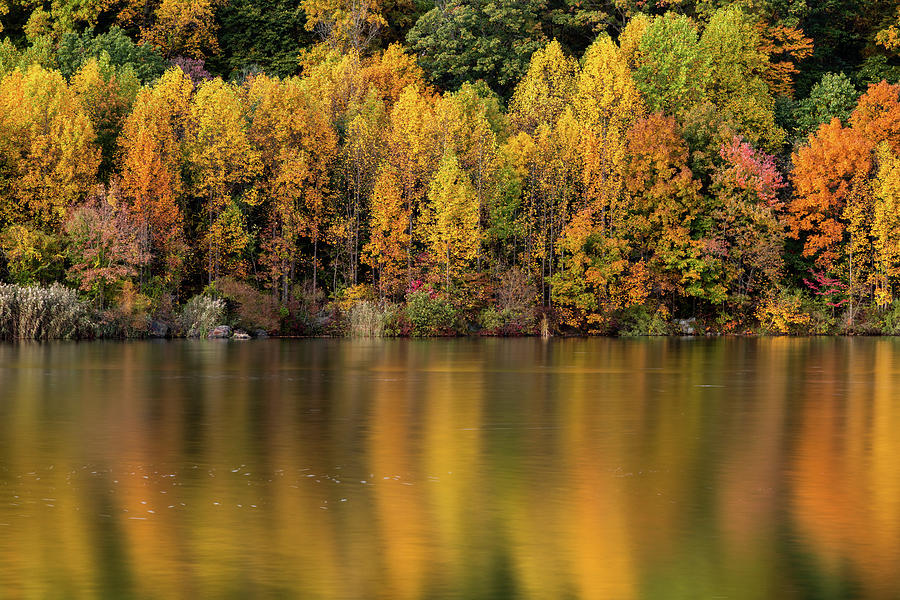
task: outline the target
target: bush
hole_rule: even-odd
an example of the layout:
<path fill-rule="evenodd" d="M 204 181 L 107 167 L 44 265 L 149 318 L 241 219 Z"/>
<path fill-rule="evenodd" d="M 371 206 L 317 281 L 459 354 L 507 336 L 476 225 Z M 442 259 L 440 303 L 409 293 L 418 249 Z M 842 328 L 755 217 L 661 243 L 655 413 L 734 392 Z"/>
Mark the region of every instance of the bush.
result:
<path fill-rule="evenodd" d="M 148 336 L 151 321 L 150 312 L 152 302 L 149 297 L 139 292 L 131 281 L 126 281 L 123 285 L 115 306 L 100 313 L 98 336 L 105 338 L 139 338 Z"/>
<path fill-rule="evenodd" d="M 809 333 L 810 316 L 804 309 L 804 299 L 802 293 L 798 291 L 781 290 L 765 299 L 758 307 L 756 313 L 757 318 L 764 333 L 771 333 L 785 335 L 790 334 Z"/>
<path fill-rule="evenodd" d="M 6 285 L 0 285 L 0 339 L 31 339 L 38 340 L 91 338 L 96 332 L 88 306 L 79 300 L 75 291 L 56 284 L 49 287 Z"/>
<path fill-rule="evenodd" d="M 661 305 L 657 310 L 652 313 L 644 306 L 635 306 L 625 311 L 622 318 L 622 325 L 618 335 L 624 337 L 659 336 L 671 334 L 670 314 L 665 306 Z"/>
<path fill-rule="evenodd" d="M 479 321 L 482 335 L 513 336 L 534 333 L 534 312 L 530 310 L 523 312 L 510 308 L 500 308 L 490 307 L 480 312 Z"/>
<path fill-rule="evenodd" d="M 417 290 L 407 293 L 405 314 L 410 324 L 410 335 L 417 337 L 456 335 L 457 312 L 454 306 L 442 296 L 426 286 Z"/>
<path fill-rule="evenodd" d="M 880 332 L 886 335 L 900 335 L 900 300 L 894 300 L 880 316 L 879 325 Z"/>
<path fill-rule="evenodd" d="M 192 298 L 185 304 L 176 320 L 176 324 L 180 332 L 188 337 L 204 337 L 215 327 L 222 324 L 225 313 L 225 301 L 203 295 L 199 295 Z"/>
<path fill-rule="evenodd" d="M 278 331 L 281 317 L 279 304 L 274 295 L 262 292 L 247 284 L 227 276 L 216 281 L 215 285 L 217 292 L 234 314 L 236 327 L 249 330 L 262 329 L 270 333 Z"/>

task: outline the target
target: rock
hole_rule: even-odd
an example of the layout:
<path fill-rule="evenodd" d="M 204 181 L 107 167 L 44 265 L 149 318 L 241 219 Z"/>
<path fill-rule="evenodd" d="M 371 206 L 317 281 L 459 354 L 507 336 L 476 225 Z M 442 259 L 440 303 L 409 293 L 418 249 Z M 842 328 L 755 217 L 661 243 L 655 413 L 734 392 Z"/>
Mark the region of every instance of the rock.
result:
<path fill-rule="evenodd" d="M 220 325 L 210 331 L 208 335 L 208 339 L 226 339 L 232 336 L 232 331 L 230 327 L 226 325 Z"/>
<path fill-rule="evenodd" d="M 677 320 L 675 324 L 683 335 L 694 335 L 695 331 L 696 318 L 693 317 L 689 319 L 681 319 Z"/>
<path fill-rule="evenodd" d="M 157 320 L 153 320 L 150 324 L 149 329 L 149 336 L 152 338 L 165 338 L 169 336 L 170 328 L 168 324 L 162 321 Z"/>
<path fill-rule="evenodd" d="M 254 337 L 258 338 L 259 339 L 265 339 L 269 337 L 268 332 L 262 329 L 256 329 L 253 333 Z"/>
<path fill-rule="evenodd" d="M 234 333 L 234 334 L 232 338 L 234 340 L 247 340 L 252 339 L 250 335 L 244 331 L 240 330 L 239 330 Z"/>

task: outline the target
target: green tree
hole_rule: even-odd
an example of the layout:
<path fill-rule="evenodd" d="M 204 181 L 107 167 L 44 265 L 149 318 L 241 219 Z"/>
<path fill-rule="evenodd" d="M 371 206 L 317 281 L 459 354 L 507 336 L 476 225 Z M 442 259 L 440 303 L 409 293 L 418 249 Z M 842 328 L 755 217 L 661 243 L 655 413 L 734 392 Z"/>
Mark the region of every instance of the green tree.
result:
<path fill-rule="evenodd" d="M 634 76 L 638 86 L 650 110 L 664 112 L 671 115 L 678 114 L 696 104 L 705 93 L 708 71 L 705 64 L 706 57 L 701 50 L 697 26 L 686 16 L 670 13 L 653 19 L 640 37 L 635 52 L 634 60 L 637 66 Z"/>
<path fill-rule="evenodd" d="M 508 96 L 527 69 L 531 55 L 544 44 L 546 39 L 541 30 L 538 13 L 545 5 L 544 0 L 450 0 L 439 4 L 420 18 L 408 34 L 407 41 L 434 83 L 447 90 L 457 90 L 463 83 L 483 79 L 499 94 Z"/>
<path fill-rule="evenodd" d="M 69 33 L 62 36 L 56 52 L 60 72 L 67 78 L 75 74 L 91 58 L 100 59 L 105 55 L 110 67 L 119 68 L 130 67 L 140 82 L 146 84 L 153 82 L 163 73 L 166 67 L 164 59 L 147 44 L 136 45 L 121 28 L 114 26 L 107 32 L 95 36 L 93 28 L 85 29 L 81 34 Z"/>
<path fill-rule="evenodd" d="M 832 119 L 837 118 L 846 123 L 860 95 L 849 78 L 843 73 L 826 73 L 813 87 L 808 97 L 798 102 L 795 113 L 798 133 L 805 137 L 814 132 L 820 125 L 831 122 Z"/>

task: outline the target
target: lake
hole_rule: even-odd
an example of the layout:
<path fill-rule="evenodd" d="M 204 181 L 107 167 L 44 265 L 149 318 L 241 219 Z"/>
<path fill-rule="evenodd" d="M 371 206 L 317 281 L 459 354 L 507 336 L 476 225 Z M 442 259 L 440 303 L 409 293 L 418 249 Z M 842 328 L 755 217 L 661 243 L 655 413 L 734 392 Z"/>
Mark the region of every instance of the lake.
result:
<path fill-rule="evenodd" d="M 113 342 L 0 345 L 0 598 L 123 598 L 500 599 L 897 598 L 900 584 L 900 343 L 891 339 L 773 339 L 401 340 L 301 340 Z"/>

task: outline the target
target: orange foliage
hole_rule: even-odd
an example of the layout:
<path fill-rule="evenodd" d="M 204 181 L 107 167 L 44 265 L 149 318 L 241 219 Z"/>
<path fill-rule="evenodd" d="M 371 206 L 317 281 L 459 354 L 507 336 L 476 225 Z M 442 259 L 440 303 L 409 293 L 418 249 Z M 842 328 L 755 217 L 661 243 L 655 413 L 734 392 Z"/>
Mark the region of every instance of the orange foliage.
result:
<path fill-rule="evenodd" d="M 762 53 L 769 57 L 770 65 L 764 74 L 764 78 L 774 96 L 793 96 L 793 79 L 799 72 L 796 63 L 811 56 L 813 51 L 813 40 L 805 35 L 799 28 L 780 24 L 772 25 L 760 23 L 758 28 Z"/>
<path fill-rule="evenodd" d="M 850 119 L 851 126 L 858 131 L 874 144 L 886 142 L 891 146 L 894 152 L 900 152 L 900 84 L 890 84 L 883 81 L 869 87 L 868 91 L 859 99 L 857 107 L 853 112 Z"/>
<path fill-rule="evenodd" d="M 787 223 L 790 235 L 798 240 L 804 235 L 803 256 L 815 257 L 817 266 L 826 270 L 832 266 L 839 253 L 839 246 L 843 239 L 845 228 L 841 215 L 850 198 L 866 181 L 873 168 L 872 153 L 875 145 L 864 135 L 855 129 L 845 128 L 837 118 L 830 123 L 821 126 L 817 133 L 809 137 L 809 143 L 793 155 L 794 170 L 792 176 L 795 192 L 788 208 Z"/>

